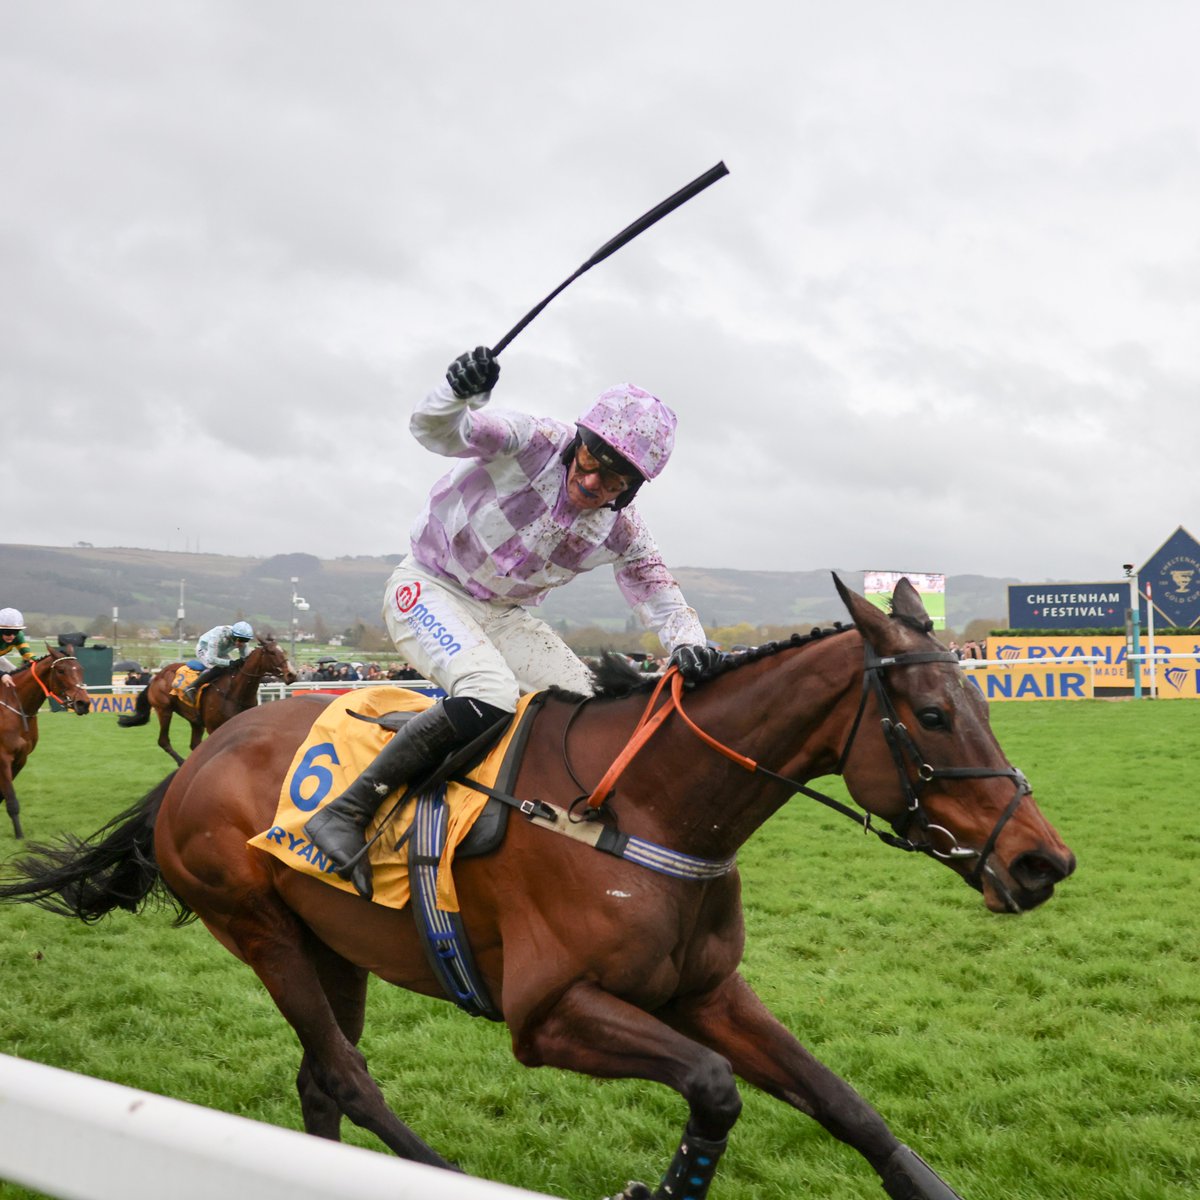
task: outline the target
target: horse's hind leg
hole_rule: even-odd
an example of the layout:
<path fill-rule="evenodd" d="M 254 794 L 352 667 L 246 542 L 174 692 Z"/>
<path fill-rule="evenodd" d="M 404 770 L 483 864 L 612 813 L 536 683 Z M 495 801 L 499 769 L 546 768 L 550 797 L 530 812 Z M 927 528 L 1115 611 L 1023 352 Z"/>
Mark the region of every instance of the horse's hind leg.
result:
<path fill-rule="evenodd" d="M 23 831 L 20 819 L 20 804 L 11 782 L 6 782 L 2 787 L 6 810 L 12 822 L 15 838 L 23 839 Z"/>
<path fill-rule="evenodd" d="M 826 1130 L 861 1153 L 880 1176 L 886 1194 L 899 1200 L 961 1200 L 960 1196 L 909 1148 L 901 1144 L 875 1109 L 848 1084 L 816 1059 L 769 1011 L 740 975 L 732 976 L 714 992 L 700 1000 L 675 1006 L 657 1014 L 671 1027 L 723 1055 L 738 1076 L 818 1121 Z"/>
<path fill-rule="evenodd" d="M 456 1170 L 393 1114 L 367 1068 L 365 1060 L 339 1025 L 315 957 L 306 941 L 310 935 L 291 911 L 273 894 L 262 894 L 254 904 L 247 904 L 241 915 L 232 915 L 225 924 L 225 933 L 265 985 L 282 1014 L 294 1028 L 304 1050 L 302 1104 L 307 1100 L 306 1121 L 313 1119 L 326 1137 L 332 1122 L 324 1096 L 357 1125 L 372 1132 L 396 1154 L 409 1160 Z"/>
<path fill-rule="evenodd" d="M 323 1090 L 317 1082 L 310 1054 L 304 1052 L 296 1081 L 305 1131 L 312 1135 L 335 1141 L 341 1141 L 341 1129 L 342 1113 L 335 1099 Z"/>
<path fill-rule="evenodd" d="M 368 973 L 352 964 L 309 935 L 306 945 L 340 1029 L 352 1044 L 357 1045 L 363 1031 Z M 335 1099 L 318 1085 L 312 1059 L 307 1050 L 303 1056 L 296 1083 L 306 1132 L 335 1141 L 340 1140 L 342 1113 Z"/>
<path fill-rule="evenodd" d="M 160 733 L 158 739 L 158 745 L 173 758 L 178 766 L 183 766 L 184 760 L 174 749 L 169 738 L 169 729 L 172 717 L 172 709 L 168 708 L 159 710 Z"/>

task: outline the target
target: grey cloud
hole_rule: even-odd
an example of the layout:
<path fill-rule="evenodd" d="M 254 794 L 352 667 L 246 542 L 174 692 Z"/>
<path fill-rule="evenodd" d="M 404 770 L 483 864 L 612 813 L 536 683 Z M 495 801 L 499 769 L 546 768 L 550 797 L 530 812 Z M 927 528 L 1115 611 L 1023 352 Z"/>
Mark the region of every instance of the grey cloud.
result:
<path fill-rule="evenodd" d="M 739 6 L 615 3 L 592 10 L 521 0 L 433 9 L 368 2 L 337 13 L 312 3 L 14 6 L 0 48 L 0 103 L 24 116 L 0 130 L 7 175 L 0 212 L 0 400 L 20 418 L 22 443 L 62 437 L 61 470 L 92 483 L 88 504 L 45 492 L 27 454 L 13 455 L 0 484 L 5 500 L 38 493 L 16 536 L 33 542 L 200 546 L 229 553 L 380 553 L 395 550 L 442 464 L 410 440 L 406 413 L 460 349 L 496 338 L 617 230 L 721 157 L 733 174 L 574 284 L 505 352 L 498 401 L 571 419 L 597 388 L 627 378 L 657 391 L 680 411 L 679 448 L 668 472 L 640 501 L 672 563 L 774 569 L 883 566 L 1028 577 L 1106 578 L 1112 562 L 1150 552 L 1178 524 L 1200 528 L 1184 452 L 1199 439 L 1193 325 L 1200 278 L 1194 216 L 1200 88 L 1188 63 L 1200 20 L 1189 6 L 1163 4 L 1157 18 L 1020 2 L 997 9 L 873 3 L 855 11 L 754 0 Z"/>

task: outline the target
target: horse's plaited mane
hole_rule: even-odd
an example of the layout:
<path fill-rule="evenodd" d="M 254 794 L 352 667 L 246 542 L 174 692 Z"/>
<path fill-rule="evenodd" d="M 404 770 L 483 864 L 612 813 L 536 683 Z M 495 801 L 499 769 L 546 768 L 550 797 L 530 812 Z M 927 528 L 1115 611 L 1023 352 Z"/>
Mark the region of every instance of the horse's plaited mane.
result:
<path fill-rule="evenodd" d="M 27 670 L 36 665 L 40 664 L 46 660 L 53 657 L 52 652 L 48 650 L 45 654 L 38 656 L 31 661 L 25 661 L 12 672 L 14 674 L 20 671 Z M 73 655 L 69 655 L 64 652 L 62 652 L 62 657 L 74 657 Z"/>
<path fill-rule="evenodd" d="M 646 675 L 622 654 L 605 650 L 598 666 L 591 668 L 596 687 L 595 699 L 615 699 L 650 690 L 658 683 L 659 675 Z M 803 646 L 832 635 L 848 632 L 852 627 L 836 622 L 832 628 L 814 627 L 807 635 L 794 634 L 786 640 L 774 641 L 724 654 L 721 666 L 706 678 L 711 678 L 781 652 Z M 584 697 L 553 687 L 551 693 L 561 698 L 578 702 Z"/>

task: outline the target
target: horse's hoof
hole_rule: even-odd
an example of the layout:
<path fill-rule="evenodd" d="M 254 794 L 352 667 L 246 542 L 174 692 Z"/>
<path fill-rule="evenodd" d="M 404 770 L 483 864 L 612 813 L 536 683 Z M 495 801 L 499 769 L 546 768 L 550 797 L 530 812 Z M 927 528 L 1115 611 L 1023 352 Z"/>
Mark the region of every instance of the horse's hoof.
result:
<path fill-rule="evenodd" d="M 888 1196 L 896 1200 L 964 1200 L 961 1196 L 914 1151 L 906 1145 L 900 1145 L 886 1162 L 881 1173 L 883 1187 Z"/>
<path fill-rule="evenodd" d="M 647 1185 L 638 1181 L 629 1181 L 623 1191 L 611 1197 L 604 1198 L 606 1200 L 652 1200 L 653 1193 Z"/>

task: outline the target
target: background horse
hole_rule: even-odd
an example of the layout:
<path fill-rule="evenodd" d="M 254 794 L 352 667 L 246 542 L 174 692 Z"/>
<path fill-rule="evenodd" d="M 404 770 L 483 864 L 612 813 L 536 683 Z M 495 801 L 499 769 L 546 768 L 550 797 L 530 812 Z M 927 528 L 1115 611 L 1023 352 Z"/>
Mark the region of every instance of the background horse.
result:
<path fill-rule="evenodd" d="M 71 648 L 61 650 L 48 647 L 49 653 L 10 675 L 14 687 L 0 686 L 0 789 L 17 838 L 23 838 L 19 802 L 14 789 L 14 780 L 39 742 L 37 713 L 49 697 L 80 716 L 90 711 L 91 700 L 83 681 L 82 667 Z"/>
<path fill-rule="evenodd" d="M 285 651 L 271 635 L 258 638 L 258 644 L 235 669 L 206 685 L 193 705 L 172 693 L 173 683 L 182 663 L 173 663 L 163 667 L 137 696 L 134 713 L 118 716 L 118 724 L 123 727 L 141 726 L 149 722 L 152 708 L 157 714 L 160 727 L 158 745 L 180 765 L 185 760 L 174 750 L 169 737 L 169 729 L 173 715 L 177 713 L 191 726 L 190 751 L 194 751 L 206 732 L 211 733 L 235 715 L 258 704 L 258 689 L 265 679 L 276 678 L 288 684 L 296 681 Z"/>
<path fill-rule="evenodd" d="M 1024 776 L 1009 764 L 990 730 L 983 697 L 937 640 L 914 588 L 902 580 L 888 616 L 834 579 L 856 625 L 744 653 L 725 671 L 685 693 L 672 672 L 666 716 L 614 780 L 610 768 L 630 739 L 653 726 L 644 689 L 588 700 L 551 693 L 537 713 L 512 792 L 584 811 L 583 797 L 604 776 L 610 854 L 515 817 L 498 851 L 453 865 L 461 915 L 479 973 L 524 1065 L 550 1065 L 599 1077 L 649 1079 L 673 1088 L 687 1102 L 688 1118 L 678 1149 L 655 1196 L 704 1198 L 741 1106 L 734 1074 L 805 1114 L 861 1153 L 896 1200 L 952 1200 L 957 1194 L 892 1132 L 872 1106 L 818 1060 L 768 1012 L 738 971 L 745 940 L 736 851 L 762 823 L 818 775 L 840 773 L 864 814 L 842 806 L 870 829 L 872 813 L 893 827 L 874 830 L 890 844 L 928 854 L 962 876 L 997 913 L 1034 909 L 1075 869 L 1074 857 L 1039 811 Z M 450 1166 L 391 1111 L 356 1046 L 363 1028 L 368 973 L 422 994 L 443 995 L 410 911 L 386 908 L 297 872 L 245 843 L 272 824 L 283 780 L 325 698 L 301 697 L 264 706 L 219 730 L 173 775 L 86 842 L 37 848 L 0 889 L 0 898 L 31 902 L 90 922 L 117 907 L 135 911 L 166 886 L 184 917 L 193 911 L 224 946 L 254 969 L 304 1048 L 297 1083 L 306 1130 L 336 1140 L 344 1114 L 405 1158 Z M 653 871 L 618 845 L 681 867 Z M 650 1196 L 644 1185 L 630 1185 L 625 1196 Z"/>

